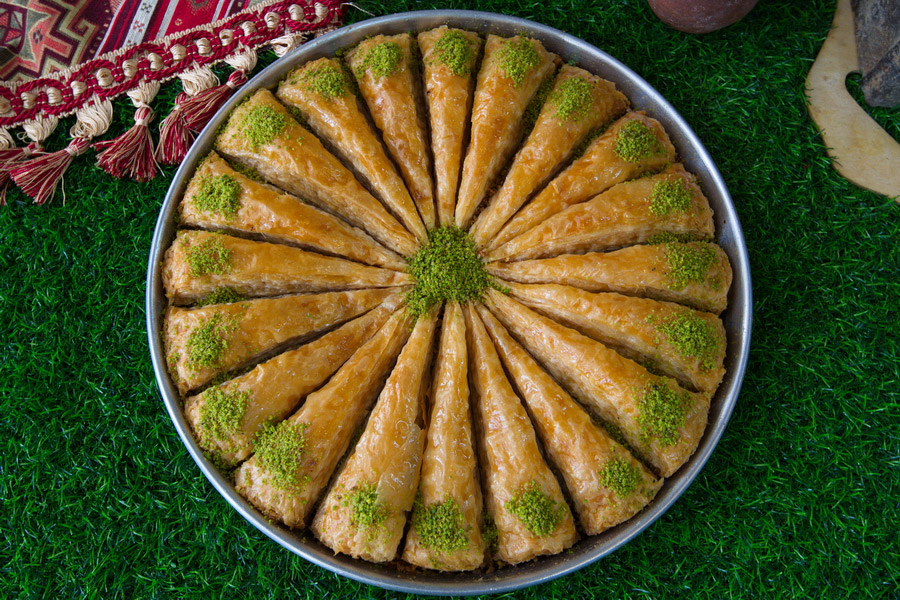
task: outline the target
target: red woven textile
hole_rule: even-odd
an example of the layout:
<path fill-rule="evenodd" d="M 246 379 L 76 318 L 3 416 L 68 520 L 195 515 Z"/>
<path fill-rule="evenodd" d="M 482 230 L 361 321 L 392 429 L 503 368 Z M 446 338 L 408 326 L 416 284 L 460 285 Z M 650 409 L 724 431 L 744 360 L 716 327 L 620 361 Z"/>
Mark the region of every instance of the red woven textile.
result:
<path fill-rule="evenodd" d="M 11 82 L 37 78 L 83 62 L 104 53 L 158 38 L 191 28 L 206 25 L 248 8 L 249 0 L 78 0 L 71 2 L 48 0 L 13 0 L 0 2 L 0 80 Z"/>
<path fill-rule="evenodd" d="M 256 50 L 270 44 L 279 57 L 307 39 L 310 34 L 329 31 L 341 25 L 343 14 L 342 0 L 0 0 L 0 205 L 11 181 L 42 205 L 50 200 L 70 161 L 107 132 L 112 118 L 111 100 L 127 93 L 136 109 L 134 126 L 117 138 L 93 143 L 100 151 L 97 164 L 113 176 L 146 180 L 155 176 L 157 161 L 172 164 L 181 160 L 193 139 L 192 133 L 200 130 L 222 102 L 247 80 L 256 64 Z M 159 147 L 149 125 L 156 115 L 151 104 L 162 83 L 180 77 L 184 89 L 170 118 L 160 118 Z M 75 113 L 78 119 L 69 134 L 79 140 L 77 154 L 68 148 L 50 158 L 43 145 L 62 117 Z M 225 62 L 234 69 L 225 82 L 219 82 L 209 67 Z"/>

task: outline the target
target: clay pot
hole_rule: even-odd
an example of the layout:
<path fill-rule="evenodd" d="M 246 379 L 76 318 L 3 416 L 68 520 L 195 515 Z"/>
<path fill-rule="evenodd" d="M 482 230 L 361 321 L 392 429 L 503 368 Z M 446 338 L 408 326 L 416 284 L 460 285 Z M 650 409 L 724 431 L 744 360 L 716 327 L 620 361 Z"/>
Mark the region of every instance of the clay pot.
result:
<path fill-rule="evenodd" d="M 648 0 L 650 7 L 659 19 L 673 28 L 689 33 L 708 33 L 729 26 L 744 17 L 756 4 L 758 0 Z"/>

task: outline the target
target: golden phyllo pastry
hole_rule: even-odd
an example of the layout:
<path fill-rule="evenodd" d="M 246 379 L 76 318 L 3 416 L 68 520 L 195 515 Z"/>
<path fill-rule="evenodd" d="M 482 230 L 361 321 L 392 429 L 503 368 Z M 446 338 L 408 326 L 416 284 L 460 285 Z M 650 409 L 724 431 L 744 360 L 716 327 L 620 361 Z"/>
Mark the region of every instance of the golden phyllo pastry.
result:
<path fill-rule="evenodd" d="M 490 34 L 485 44 L 484 57 L 478 76 L 473 105 L 470 143 L 465 157 L 455 212 L 456 226 L 467 227 L 490 186 L 516 150 L 524 129 L 523 116 L 526 108 L 541 84 L 554 70 L 557 57 L 546 50 L 539 41 L 522 36 L 504 38 Z"/>
<path fill-rule="evenodd" d="M 255 367 L 247 373 L 185 399 L 185 415 L 196 435 L 201 447 L 219 462 L 227 466 L 232 466 L 248 458 L 252 452 L 254 439 L 270 424 L 279 422 L 292 413 L 303 398 L 323 384 L 346 360 L 382 326 L 399 305 L 399 295 L 392 295 L 380 306 L 309 343 L 283 353 Z"/>
<path fill-rule="evenodd" d="M 600 343 L 537 313 L 500 293 L 490 289 L 487 301 L 488 306 L 526 349 L 539 360 L 558 381 L 582 402 L 590 406 L 600 418 L 618 428 L 631 447 L 663 477 L 671 476 L 693 453 L 705 429 L 710 398 L 708 394 L 693 393 L 682 388 L 674 380 L 651 374 L 647 369 Z"/>
<path fill-rule="evenodd" d="M 500 247 L 487 253 L 486 259 L 490 261 L 533 258 L 611 249 L 623 246 L 647 242 L 659 236 L 685 237 L 704 240 L 711 239 L 714 233 L 713 216 L 707 200 L 692 175 L 686 172 L 681 165 L 674 165 L 661 173 L 618 184 L 593 199 L 570 207 L 556 214 Z"/>
<path fill-rule="evenodd" d="M 583 529 L 590 535 L 599 533 L 630 518 L 654 498 L 662 483 L 624 447 L 603 430 L 509 334 L 494 316 L 481 306 L 479 312 L 516 387 L 528 408 L 536 429 L 551 460 L 562 475 Z"/>
<path fill-rule="evenodd" d="M 416 500 L 402 558 L 413 565 L 444 571 L 466 571 L 480 567 L 485 561 L 485 542 L 482 532 L 482 497 L 479 483 L 473 433 L 469 410 L 468 364 L 465 323 L 461 306 L 451 301 L 445 308 L 438 352 L 436 356 L 430 420 L 428 424 L 427 442 L 422 465 L 418 496 Z"/>
<path fill-rule="evenodd" d="M 166 294 L 176 304 L 194 303 L 221 288 L 227 288 L 243 296 L 271 296 L 289 293 L 396 286 L 411 283 L 410 277 L 401 272 L 369 266 L 284 245 L 253 241 L 222 234 L 203 231 L 181 230 L 166 254 L 162 270 Z"/>
<path fill-rule="evenodd" d="M 396 312 L 372 338 L 356 351 L 323 387 L 308 396 L 299 411 L 280 423 L 265 429 L 255 441 L 253 457 L 238 468 L 235 474 L 235 488 L 260 510 L 292 527 L 302 528 L 315 503 L 382 387 L 387 375 L 410 332 L 410 322 Z"/>
<path fill-rule="evenodd" d="M 300 111 L 301 116 L 318 135 L 329 143 L 336 153 L 347 161 L 361 178 L 394 214 L 398 215 L 402 223 L 421 240 L 425 239 L 426 232 L 415 205 L 402 179 L 387 155 L 383 145 L 365 117 L 339 60 L 322 58 L 306 64 L 288 74 L 279 86 L 277 95 L 280 100 Z"/>
<path fill-rule="evenodd" d="M 688 389 L 712 392 L 717 388 L 724 374 L 723 364 L 726 346 L 725 331 L 721 319 L 710 313 L 698 311 L 672 303 L 611 293 L 592 293 L 570 286 L 550 284 L 537 285 L 506 283 L 512 297 L 543 314 L 615 349 L 620 353 L 677 380 Z"/>
<path fill-rule="evenodd" d="M 175 376 L 180 393 L 200 387 L 219 375 L 242 367 L 280 350 L 289 345 L 362 314 L 382 302 L 391 294 L 392 290 L 354 290 L 352 291 L 302 295 L 290 295 L 277 298 L 255 299 L 191 309 L 170 306 L 165 315 L 165 345 L 170 368 Z"/>
<path fill-rule="evenodd" d="M 403 255 L 411 255 L 417 247 L 416 238 L 375 198 L 365 189 L 348 169 L 307 129 L 296 122 L 285 107 L 267 90 L 261 89 L 234 110 L 216 140 L 216 151 L 245 168 L 253 169 L 266 180 L 291 193 L 347 220 L 350 224 L 362 228 L 383 244 Z"/>
<path fill-rule="evenodd" d="M 584 153 L 555 178 L 515 215 L 506 224 L 487 247 L 494 248 L 527 231 L 551 216 L 573 205 L 587 200 L 617 184 L 637 177 L 643 174 L 658 171 L 674 161 L 675 150 L 663 128 L 657 121 L 639 112 L 630 112 L 620 119 L 588 146 Z"/>
<path fill-rule="evenodd" d="M 418 320 L 381 393 L 364 431 L 338 477 L 321 503 L 311 528 L 318 539 L 337 553 L 342 553 L 374 562 L 386 562 L 396 558 L 407 517 L 415 498 L 425 441 L 424 418 L 425 389 L 431 364 L 432 340 L 437 318 L 436 310 Z"/>
<path fill-rule="evenodd" d="M 486 266 L 488 272 L 501 279 L 525 283 L 557 283 L 569 285 L 590 291 L 622 293 L 675 302 L 718 314 L 726 307 L 728 291 L 732 280 L 732 271 L 726 254 L 715 244 L 696 242 L 689 243 L 670 242 L 661 244 L 632 246 L 611 252 L 564 255 L 542 259 L 505 263 L 501 262 L 491 263 Z"/>
<path fill-rule="evenodd" d="M 578 538 L 573 519 L 558 482 L 543 458 L 529 417 L 506 377 L 494 346 L 476 310 L 468 305 L 466 312 L 467 338 L 472 367 L 471 374 L 475 392 L 474 409 L 486 506 L 497 535 L 496 558 L 513 565 L 541 555 L 558 553 L 572 545 Z"/>
<path fill-rule="evenodd" d="M 288 243 L 372 265 L 405 271 L 406 263 L 400 256 L 379 244 L 362 230 L 351 226 L 345 221 L 299 200 L 234 169 L 214 151 L 202 162 L 187 188 L 179 209 L 181 225 L 251 235 L 267 241 Z"/>
<path fill-rule="evenodd" d="M 422 56 L 424 71 L 425 96 L 430 120 L 431 144 L 434 161 L 438 222 L 442 225 L 453 225 L 460 172 L 471 113 L 476 73 L 474 69 L 482 44 L 481 38 L 474 33 L 442 26 L 419 34 L 417 40 Z"/>
<path fill-rule="evenodd" d="M 409 33 L 390 36 L 377 36 L 365 40 L 346 54 L 346 60 L 358 82 L 361 94 L 376 125 L 382 133 L 385 144 L 400 168 L 424 224 L 430 229 L 435 226 L 436 218 L 423 106 L 421 106 L 421 84 L 414 54 L 414 40 Z"/>
<path fill-rule="evenodd" d="M 611 83 L 575 66 L 565 65 L 560 70 L 537 118 L 536 124 L 516 156 L 502 185 L 472 226 L 471 233 L 477 245 L 483 246 L 488 244 L 512 215 L 527 201 L 534 191 L 547 181 L 573 152 L 581 141 L 593 131 L 624 113 L 628 106 L 628 100 Z"/>

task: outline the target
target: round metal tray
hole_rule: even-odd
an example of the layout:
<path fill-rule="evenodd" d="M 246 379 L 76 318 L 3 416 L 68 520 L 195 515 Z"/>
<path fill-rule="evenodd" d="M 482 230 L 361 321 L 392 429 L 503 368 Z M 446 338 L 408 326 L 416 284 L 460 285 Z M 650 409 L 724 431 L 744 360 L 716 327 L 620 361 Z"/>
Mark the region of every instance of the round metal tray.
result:
<path fill-rule="evenodd" d="M 627 543 L 660 517 L 680 496 L 699 473 L 721 437 L 737 400 L 748 356 L 752 317 L 751 278 L 745 242 L 734 206 L 722 178 L 706 149 L 684 120 L 665 99 L 644 80 L 619 61 L 572 35 L 524 19 L 475 11 L 445 10 L 403 13 L 372 19 L 337 30 L 306 44 L 276 62 L 249 81 L 217 113 L 196 140 L 176 174 L 160 211 L 150 251 L 146 295 L 148 337 L 154 371 L 164 404 L 184 444 L 205 476 L 232 507 L 263 533 L 287 549 L 324 568 L 358 581 L 398 591 L 427 594 L 456 595 L 502 592 L 545 582 L 587 566 Z M 612 82 L 627 95 L 635 109 L 640 109 L 663 124 L 687 169 L 697 175 L 715 213 L 718 242 L 729 257 L 735 274 L 723 318 L 728 338 L 725 378 L 712 401 L 707 429 L 694 455 L 676 474 L 668 479 L 654 500 L 634 518 L 602 534 L 581 540 L 570 551 L 487 573 L 445 573 L 422 571 L 402 571 L 335 554 L 309 536 L 303 540 L 290 530 L 270 522 L 235 491 L 233 486 L 200 451 L 183 416 L 181 400 L 168 374 L 160 334 L 166 301 L 159 271 L 165 250 L 176 236 L 175 210 L 198 161 L 212 149 L 216 129 L 224 122 L 230 110 L 259 87 L 273 88 L 293 66 L 321 57 L 333 55 L 338 49 L 351 46 L 371 35 L 422 31 L 444 24 L 478 32 L 509 36 L 524 32 L 541 41 L 547 49 Z"/>

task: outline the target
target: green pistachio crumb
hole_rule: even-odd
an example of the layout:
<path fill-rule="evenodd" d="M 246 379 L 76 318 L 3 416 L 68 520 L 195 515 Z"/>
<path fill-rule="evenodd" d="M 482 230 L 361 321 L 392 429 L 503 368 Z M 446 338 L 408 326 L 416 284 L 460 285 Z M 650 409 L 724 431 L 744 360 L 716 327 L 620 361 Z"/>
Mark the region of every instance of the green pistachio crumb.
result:
<path fill-rule="evenodd" d="M 647 241 L 648 244 L 663 244 L 676 242 L 677 243 L 688 243 L 698 241 L 702 241 L 706 238 L 690 233 L 660 232 L 649 237 Z"/>
<path fill-rule="evenodd" d="M 215 448 L 203 449 L 203 455 L 214 464 L 219 471 L 230 481 L 233 483 L 233 478 L 234 464 L 230 463 L 223 458 L 221 450 Z"/>
<path fill-rule="evenodd" d="M 244 300 L 245 298 L 230 288 L 226 287 L 218 287 L 196 303 L 195 306 L 199 307 L 218 304 L 232 303 Z"/>
<path fill-rule="evenodd" d="M 362 79 L 367 71 L 372 73 L 375 79 L 386 77 L 394 73 L 400 65 L 403 59 L 403 50 L 400 45 L 394 42 L 382 42 L 371 47 L 361 56 L 361 60 L 355 72 L 356 77 Z"/>
<path fill-rule="evenodd" d="M 343 71 L 332 64 L 328 64 L 317 68 L 312 69 L 303 74 L 302 80 L 306 87 L 326 100 L 331 100 L 342 96 L 346 94 L 348 90 L 348 85 Z"/>
<path fill-rule="evenodd" d="M 224 275 L 232 269 L 232 251 L 225 247 L 220 237 L 212 236 L 188 249 L 186 253 L 186 259 L 190 268 L 190 276 L 195 277 L 201 277 L 209 274 Z"/>
<path fill-rule="evenodd" d="M 623 430 L 615 424 L 607 422 L 602 422 L 601 424 L 604 430 L 608 433 L 611 438 L 620 444 L 627 445 L 627 441 L 624 434 Z"/>
<path fill-rule="evenodd" d="M 664 245 L 667 268 L 667 274 L 670 290 L 681 290 L 691 283 L 704 283 L 711 267 L 715 264 L 717 256 L 713 247 L 708 244 L 692 243 L 688 244 L 676 243 L 668 243 Z"/>
<path fill-rule="evenodd" d="M 428 312 L 433 306 L 444 301 L 453 300 L 463 303 L 480 298 L 487 287 L 498 287 L 492 281 L 484 268 L 484 264 L 471 237 L 463 230 L 455 226 L 446 226 L 429 231 L 429 241 L 416 252 L 409 260 L 409 271 L 415 281 L 415 285 L 406 295 L 408 309 L 414 316 L 418 317 Z"/>
<path fill-rule="evenodd" d="M 448 495 L 442 502 L 425 506 L 420 495 L 418 495 L 413 510 L 411 521 L 411 526 L 419 536 L 424 547 L 446 553 L 462 550 L 468 547 L 468 539 L 463 524 L 463 516 L 456 501 Z"/>
<path fill-rule="evenodd" d="M 309 128 L 308 122 L 305 116 L 302 111 L 298 108 L 294 106 L 288 106 L 287 108 L 293 119 L 303 127 Z M 302 137 L 298 136 L 298 141 L 302 141 Z"/>
<path fill-rule="evenodd" d="M 200 410 L 200 424 L 206 435 L 217 441 L 226 441 L 229 436 L 238 432 L 250 401 L 250 394 L 246 391 L 239 391 L 225 392 L 221 387 L 207 389 L 203 394 L 204 403 Z"/>
<path fill-rule="evenodd" d="M 214 314 L 193 328 L 189 334 L 186 344 L 187 358 L 188 365 L 194 368 L 214 367 L 218 365 L 223 357 L 229 345 L 229 335 L 237 326 L 236 320 L 227 320 L 220 314 Z"/>
<path fill-rule="evenodd" d="M 555 74 L 547 78 L 543 81 L 526 107 L 523 117 L 524 127 L 523 129 L 524 135 L 528 135 L 533 129 L 537 122 L 543 107 L 547 100 L 553 87 L 555 79 Z"/>
<path fill-rule="evenodd" d="M 690 394 L 677 388 L 673 389 L 667 382 L 662 381 L 650 385 L 640 392 L 637 402 L 640 413 L 637 419 L 641 432 L 642 439 L 646 442 L 656 439 L 662 446 L 670 446 L 676 444 L 680 439 L 679 429 L 685 424 L 687 412 L 691 402 Z"/>
<path fill-rule="evenodd" d="M 642 480 L 641 471 L 626 459 L 620 458 L 610 458 L 599 472 L 600 482 L 601 485 L 612 490 L 619 496 L 624 498 L 636 490 Z"/>
<path fill-rule="evenodd" d="M 700 369 L 705 370 L 711 370 L 716 364 L 716 359 L 719 353 L 721 342 L 716 334 L 717 330 L 712 323 L 689 310 L 680 311 L 671 317 L 654 324 L 656 329 L 660 331 L 681 356 L 688 358 L 696 358 L 700 360 Z"/>
<path fill-rule="evenodd" d="M 202 211 L 217 213 L 229 219 L 234 219 L 241 205 L 240 200 L 241 188 L 238 182 L 231 175 L 223 174 L 214 176 L 204 175 L 200 181 L 200 189 L 193 198 L 193 203 L 196 208 Z"/>
<path fill-rule="evenodd" d="M 256 169 L 252 167 L 239 164 L 234 164 L 233 166 L 234 170 L 248 178 L 255 181 L 260 182 L 264 182 L 264 179 Z"/>
<path fill-rule="evenodd" d="M 379 501 L 376 485 L 370 482 L 354 488 L 343 502 L 344 506 L 350 506 L 351 522 L 358 527 L 368 528 L 382 524 L 389 517 L 389 510 Z"/>
<path fill-rule="evenodd" d="M 675 212 L 687 212 L 691 206 L 692 194 L 686 181 L 681 178 L 661 180 L 653 186 L 650 197 L 650 210 L 656 217 L 666 217 Z"/>
<path fill-rule="evenodd" d="M 504 505 L 507 510 L 518 518 L 530 532 L 538 536 L 547 536 L 554 532 L 563 519 L 566 513 L 566 505 L 556 501 L 542 490 L 536 481 L 531 481 L 522 491 Z"/>
<path fill-rule="evenodd" d="M 277 425 L 267 424 L 263 430 L 257 437 L 254 443 L 255 455 L 260 465 L 268 475 L 268 482 L 280 489 L 289 489 L 297 486 L 304 480 L 299 474 L 299 468 L 302 456 L 306 446 L 306 438 L 305 434 L 308 424 L 304 423 L 292 423 L 288 421 L 283 421 Z"/>
<path fill-rule="evenodd" d="M 485 543 L 490 554 L 496 553 L 499 540 L 499 532 L 493 519 L 490 515 L 485 513 L 483 519 L 482 536 Z"/>
<path fill-rule="evenodd" d="M 571 120 L 578 120 L 589 114 L 593 101 L 593 87 L 590 81 L 582 77 L 573 77 L 564 81 L 550 94 L 549 101 L 555 105 L 557 109 L 555 116 L 560 119 Z"/>
<path fill-rule="evenodd" d="M 506 40 L 498 51 L 500 66 L 505 75 L 514 81 L 516 86 L 521 85 L 530 71 L 536 68 L 540 63 L 540 57 L 531 40 L 520 37 Z"/>
<path fill-rule="evenodd" d="M 639 120 L 632 120 L 623 126 L 616 135 L 615 146 L 615 152 L 622 159 L 628 162 L 635 163 L 648 159 L 655 155 L 660 154 L 665 151 L 649 126 Z"/>
<path fill-rule="evenodd" d="M 251 148 L 255 150 L 262 146 L 271 142 L 282 133 L 287 125 L 287 119 L 285 115 L 268 105 L 255 105 L 243 117 L 241 124 L 242 128 L 242 134 Z"/>
<path fill-rule="evenodd" d="M 461 32 L 456 30 L 449 30 L 438 39 L 434 46 L 434 60 L 437 64 L 446 65 L 454 75 L 465 76 L 469 73 L 475 54 L 475 43 Z"/>

